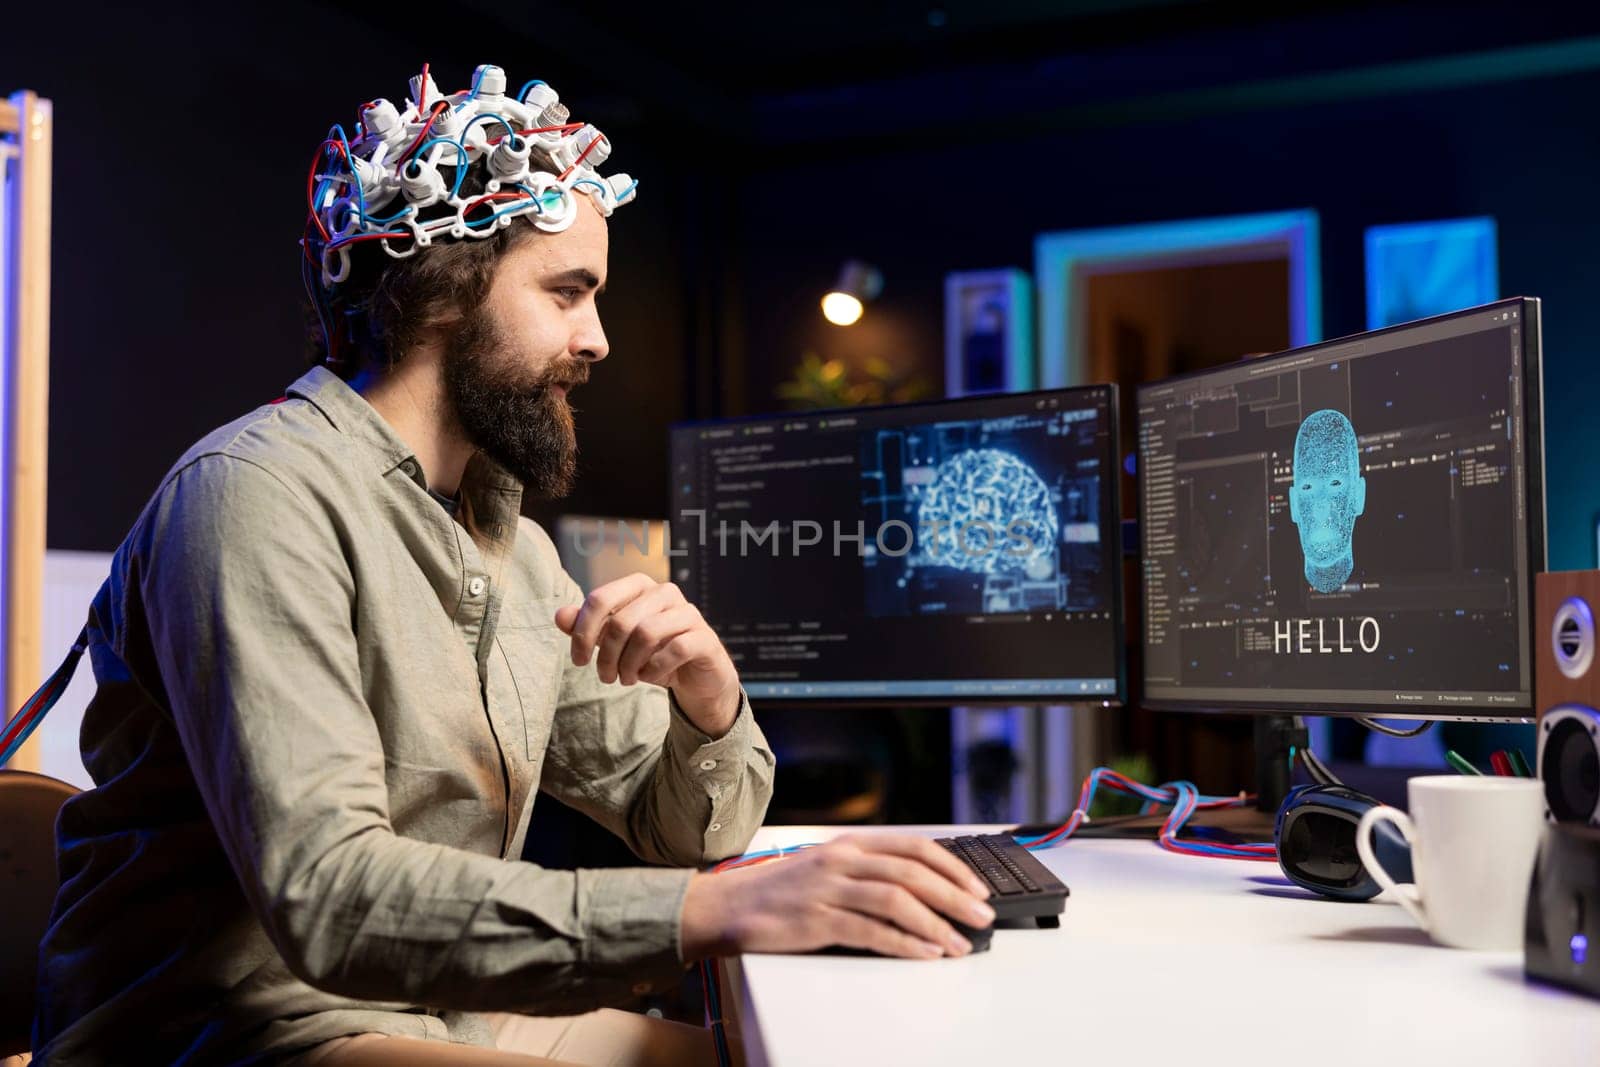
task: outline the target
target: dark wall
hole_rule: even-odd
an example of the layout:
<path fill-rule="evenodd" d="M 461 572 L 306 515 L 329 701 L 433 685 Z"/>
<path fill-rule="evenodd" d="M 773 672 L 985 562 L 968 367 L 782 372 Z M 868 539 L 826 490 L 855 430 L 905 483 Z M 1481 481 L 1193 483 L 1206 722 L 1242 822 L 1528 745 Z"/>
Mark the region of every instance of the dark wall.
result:
<path fill-rule="evenodd" d="M 353 129 L 355 105 L 375 96 L 404 99 L 407 79 L 426 59 L 446 92 L 466 84 L 476 63 L 498 62 L 514 86 L 536 75 L 550 81 L 572 105 L 574 118 L 597 123 L 615 140 L 607 172 L 626 170 L 641 180 L 639 198 L 612 217 L 610 288 L 601 305 L 613 352 L 573 401 L 580 410 L 581 476 L 568 508 L 606 514 L 664 514 L 664 461 L 657 444 L 691 399 L 685 262 L 694 262 L 673 205 L 677 148 L 609 95 L 594 91 L 595 77 L 551 48 L 516 47 L 505 33 L 488 34 L 495 47 L 474 48 L 471 36 L 377 29 L 336 9 L 297 0 L 266 8 L 28 4 L 6 13 L 0 37 L 0 89 L 30 88 L 51 99 L 55 109 L 49 543 L 52 548 L 107 550 L 116 547 L 169 464 L 203 433 L 280 394 L 304 368 L 304 325 L 296 246 L 305 217 L 305 176 L 313 151 L 331 122 Z"/>
<path fill-rule="evenodd" d="M 926 138 L 926 147 L 883 151 L 860 137 L 834 147 L 822 141 L 746 182 L 745 261 L 746 316 L 766 326 L 750 338 L 747 403 L 752 410 L 776 408 L 772 390 L 806 349 L 847 358 L 862 347 L 859 338 L 822 320 L 816 302 L 846 257 L 864 258 L 883 269 L 886 289 L 867 315 L 880 321 L 880 351 L 909 354 L 937 379 L 942 376 L 942 284 L 946 272 L 1013 265 L 1032 270 L 1034 236 L 1045 231 L 1309 207 L 1320 212 L 1325 337 L 1365 329 L 1363 230 L 1374 224 L 1486 214 L 1498 219 L 1502 294 L 1543 297 L 1550 562 L 1554 569 L 1594 567 L 1600 447 L 1588 431 L 1600 378 L 1594 351 L 1600 335 L 1600 303 L 1591 295 L 1600 221 L 1594 190 L 1600 159 L 1595 112 L 1600 100 L 1600 71 L 1437 90 L 1408 88 L 1294 106 L 1255 99 L 1248 110 L 1022 135 L 1011 115 L 1004 139 L 989 137 L 978 124 Z M 884 91 L 864 87 L 838 93 L 831 105 L 850 100 L 870 133 Z"/>
<path fill-rule="evenodd" d="M 1594 121 L 1600 72 L 1563 52 L 1547 77 L 1538 61 L 1431 89 L 1427 78 L 1351 79 L 1348 91 L 1287 81 L 1288 92 L 1183 94 L 1194 79 L 1287 78 L 1313 64 L 1403 61 L 1458 26 L 1465 52 L 1519 32 L 1551 35 L 1555 15 L 1400 11 L 1392 5 L 1320 14 L 1302 25 L 1192 26 L 1172 39 L 930 78 L 918 86 L 843 86 L 797 100 L 728 91 L 740 115 L 700 115 L 693 103 L 622 82 L 625 67 L 519 36 L 480 11 L 482 53 L 469 36 L 347 5 L 295 0 L 256 10 L 181 4 L 136 11 L 97 0 L 73 5 L 21 5 L 0 33 L 0 86 L 35 88 L 56 103 L 49 542 L 54 548 L 114 548 L 170 461 L 203 432 L 278 394 L 302 370 L 303 326 L 297 259 L 306 165 L 323 130 L 372 95 L 402 96 L 406 76 L 426 58 L 451 89 L 485 59 L 505 66 L 512 81 L 544 76 L 617 142 L 610 166 L 641 178 L 640 199 L 613 217 L 610 291 L 601 302 L 613 354 L 576 398 L 583 455 L 579 487 L 563 510 L 648 516 L 665 512 L 661 444 L 673 419 L 778 407 L 772 391 L 803 352 L 888 358 L 942 376 L 942 279 L 949 270 L 1032 265 L 1033 236 L 1047 230 L 1312 206 L 1321 213 L 1325 335 L 1364 328 L 1362 230 L 1371 224 L 1486 213 L 1499 219 L 1502 291 L 1545 298 L 1550 555 L 1554 567 L 1592 566 L 1598 491 L 1586 477 L 1598 450 L 1581 431 L 1600 373 L 1588 351 L 1600 329 L 1600 311 L 1585 285 L 1600 218 L 1591 205 L 1600 152 Z M 815 301 L 848 255 L 884 268 L 885 294 L 853 332 L 822 323 Z M 1120 106 L 1111 97 L 1139 91 L 1168 93 L 1161 105 Z M 731 132 L 709 143 L 685 135 L 688 120 Z"/>

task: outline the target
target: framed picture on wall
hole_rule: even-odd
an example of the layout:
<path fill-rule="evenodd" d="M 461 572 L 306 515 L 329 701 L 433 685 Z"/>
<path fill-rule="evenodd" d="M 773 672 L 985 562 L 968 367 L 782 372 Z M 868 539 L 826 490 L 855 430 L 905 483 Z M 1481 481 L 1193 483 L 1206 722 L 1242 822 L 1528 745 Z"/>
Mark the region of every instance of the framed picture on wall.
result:
<path fill-rule="evenodd" d="M 981 393 L 1020 391 L 1035 388 L 1032 282 L 1029 274 L 1014 267 L 994 270 L 952 273 L 946 276 L 945 295 L 946 395 L 954 397 Z"/>

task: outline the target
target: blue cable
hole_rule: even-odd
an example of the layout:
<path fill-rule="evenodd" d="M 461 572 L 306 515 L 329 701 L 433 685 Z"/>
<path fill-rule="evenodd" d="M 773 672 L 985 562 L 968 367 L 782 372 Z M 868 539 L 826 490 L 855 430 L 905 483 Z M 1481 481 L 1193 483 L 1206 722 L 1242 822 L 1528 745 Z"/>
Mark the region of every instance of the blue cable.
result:
<path fill-rule="evenodd" d="M 529 89 L 536 85 L 546 85 L 547 83 L 540 79 L 533 79 L 525 83 L 519 91 L 516 98 L 519 103 L 523 103 Z"/>
<path fill-rule="evenodd" d="M 363 219 L 367 224 L 374 225 L 387 225 L 408 216 L 416 209 L 412 206 L 408 206 L 400 211 L 392 215 L 380 218 L 363 215 Z"/>
<path fill-rule="evenodd" d="M 35 712 L 30 724 L 14 737 L 11 743 L 0 751 L 0 768 L 9 762 L 60 700 L 64 694 L 88 643 L 88 635 L 86 627 L 78 636 L 64 661 L 26 701 L 21 711 L 4 725 L 8 729 L 52 688 L 56 690 Z"/>
<path fill-rule="evenodd" d="M 354 187 L 363 217 L 365 216 L 366 208 L 362 186 L 353 166 L 353 159 L 348 138 L 341 124 L 336 123 L 329 129 L 329 135 L 337 133 L 341 145 L 344 151 L 344 163 L 349 175 L 348 183 Z"/>
<path fill-rule="evenodd" d="M 486 217 L 476 220 L 462 219 L 467 228 L 476 229 L 505 215 L 525 211 L 525 205 L 518 203 L 499 210 Z"/>
<path fill-rule="evenodd" d="M 471 119 L 463 128 L 460 135 L 460 139 L 463 144 L 467 133 L 474 124 L 486 118 L 492 118 L 499 122 L 511 133 L 516 133 L 515 129 L 507 119 L 498 113 L 488 112 L 480 112 Z"/>

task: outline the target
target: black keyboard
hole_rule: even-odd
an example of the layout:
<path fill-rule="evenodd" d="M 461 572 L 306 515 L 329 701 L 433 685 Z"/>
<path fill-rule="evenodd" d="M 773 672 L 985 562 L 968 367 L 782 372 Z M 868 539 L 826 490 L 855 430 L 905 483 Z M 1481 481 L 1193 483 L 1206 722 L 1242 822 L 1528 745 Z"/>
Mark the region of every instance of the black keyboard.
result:
<path fill-rule="evenodd" d="M 938 839 L 938 843 L 961 859 L 985 881 L 990 889 L 989 903 L 996 913 L 997 921 L 1032 918 L 1041 927 L 1057 927 L 1070 890 L 1009 834 L 990 834 Z"/>

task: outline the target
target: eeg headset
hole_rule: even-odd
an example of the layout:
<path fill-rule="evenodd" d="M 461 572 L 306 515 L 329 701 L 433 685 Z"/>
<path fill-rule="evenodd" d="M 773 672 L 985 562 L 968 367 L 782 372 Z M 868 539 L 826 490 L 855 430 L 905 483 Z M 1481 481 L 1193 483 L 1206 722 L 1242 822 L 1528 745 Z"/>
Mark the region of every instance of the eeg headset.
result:
<path fill-rule="evenodd" d="M 604 179 L 596 170 L 611 153 L 608 138 L 592 125 L 573 122 L 555 90 L 539 79 L 527 82 L 515 98 L 506 94 L 505 72 L 496 65 L 477 66 L 470 89 L 441 95 L 425 64 L 421 74 L 411 77 L 404 111 L 382 98 L 361 105 L 354 141 L 336 124 L 319 147 L 308 178 L 309 225 L 303 244 L 308 263 L 319 264 L 323 287 L 330 290 L 349 277 L 351 245 L 374 241 L 392 258 L 405 258 L 439 240 L 485 239 L 524 215 L 542 232 L 560 232 L 571 226 L 577 215 L 576 192 L 586 192 L 604 216 L 634 198 L 637 183 L 624 173 Z M 530 164 L 536 148 L 559 169 L 553 174 Z M 463 181 L 475 171 L 474 191 L 463 196 Z"/>

